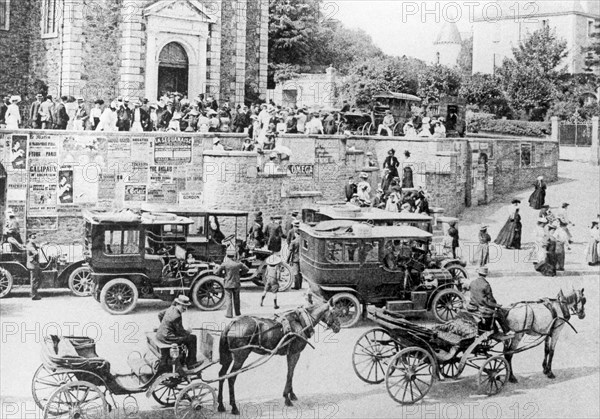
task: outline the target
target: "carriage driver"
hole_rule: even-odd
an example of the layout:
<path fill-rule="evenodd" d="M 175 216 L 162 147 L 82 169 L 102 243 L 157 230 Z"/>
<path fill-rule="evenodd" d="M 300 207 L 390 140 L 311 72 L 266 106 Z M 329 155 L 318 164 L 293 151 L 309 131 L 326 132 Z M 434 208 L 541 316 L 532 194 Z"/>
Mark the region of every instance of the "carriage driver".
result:
<path fill-rule="evenodd" d="M 487 279 L 488 271 L 488 267 L 481 267 L 477 270 L 478 276 L 470 285 L 470 300 L 466 310 L 473 312 L 478 312 L 486 319 L 491 318 L 495 311 L 496 317 L 502 329 L 505 334 L 511 334 L 509 325 L 506 318 L 508 310 L 504 309 L 497 302 L 493 295 L 492 289 Z"/>
<path fill-rule="evenodd" d="M 179 295 L 173 302 L 169 308 L 159 313 L 158 317 L 161 322 L 156 335 L 157 338 L 160 342 L 168 344 L 183 344 L 187 347 L 188 353 L 186 361 L 187 370 L 192 370 L 200 366 L 203 362 L 197 363 L 196 353 L 197 349 L 197 338 L 190 330 L 186 330 L 183 326 L 182 315 L 188 308 L 191 304 L 189 298 L 184 295 Z"/>

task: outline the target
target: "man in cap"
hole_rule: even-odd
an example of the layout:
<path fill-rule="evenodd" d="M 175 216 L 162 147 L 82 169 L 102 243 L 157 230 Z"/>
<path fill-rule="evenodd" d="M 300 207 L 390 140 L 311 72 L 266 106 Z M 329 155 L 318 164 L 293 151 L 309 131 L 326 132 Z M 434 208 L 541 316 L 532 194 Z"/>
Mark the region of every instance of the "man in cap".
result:
<path fill-rule="evenodd" d="M 30 107 L 29 118 L 29 124 L 32 129 L 41 129 L 41 117 L 39 113 L 41 105 L 43 101 L 43 94 L 36 94 L 36 100 L 32 102 Z"/>
<path fill-rule="evenodd" d="M 182 316 L 191 304 L 189 298 L 184 295 L 179 295 L 168 309 L 161 311 L 158 315 L 160 324 L 155 337 L 162 343 L 170 344 L 185 345 L 188 352 L 186 360 L 186 365 L 188 369 L 193 369 L 199 366 L 196 355 L 197 349 L 197 339 L 190 329 L 187 330 L 183 327 Z"/>
<path fill-rule="evenodd" d="M 381 135 L 382 131 L 386 131 L 386 135 L 389 136 L 393 136 L 393 129 L 395 122 L 395 120 L 390 110 L 386 110 L 385 112 L 385 116 L 383 119 L 382 124 L 379 125 L 378 130 L 378 135 Z"/>
<path fill-rule="evenodd" d="M 264 234 L 267 240 L 267 248 L 275 254 L 279 254 L 282 246 L 283 232 L 280 222 L 281 222 L 281 216 L 271 216 L 270 218 L 271 222 L 264 227 Z"/>
<path fill-rule="evenodd" d="M 277 303 L 277 294 L 279 290 L 279 282 L 281 275 L 281 264 L 282 260 L 279 256 L 274 254 L 269 257 L 266 261 L 267 265 L 264 275 L 264 290 L 261 299 L 260 306 L 262 307 L 266 296 L 268 292 L 272 292 L 274 295 L 274 310 L 280 309 Z"/>
<path fill-rule="evenodd" d="M 481 267 L 477 269 L 478 277 L 469 284 L 470 294 L 470 299 L 467 307 L 470 312 L 478 312 L 486 319 L 491 319 L 495 313 L 503 332 L 507 334 L 511 333 L 509 325 L 506 319 L 507 311 L 503 309 L 501 305 L 499 305 L 494 297 L 491 286 L 487 280 L 488 272 L 488 267 Z"/>
<path fill-rule="evenodd" d="M 297 290 L 301 289 L 302 285 L 302 277 L 300 269 L 300 229 L 299 231 L 300 224 L 300 220 L 296 220 L 292 223 L 293 227 L 291 233 L 293 236 L 292 240 L 289 242 L 287 262 L 292 268 L 292 274 L 294 279 L 294 283 L 293 288 Z"/>
<path fill-rule="evenodd" d="M 218 275 L 222 275 L 224 279 L 224 286 L 226 294 L 226 318 L 232 318 L 235 311 L 235 316 L 240 316 L 240 292 L 241 284 L 240 279 L 241 275 L 248 272 L 248 267 L 242 263 L 231 259 L 231 256 L 235 255 L 235 249 L 228 248 L 222 264 L 218 266 L 214 269 L 214 273 Z"/>
<path fill-rule="evenodd" d="M 457 259 L 456 250 L 459 246 L 459 234 L 458 230 L 456 226 L 457 222 L 452 220 L 449 224 L 448 233 L 447 233 L 451 240 L 452 258 Z"/>
<path fill-rule="evenodd" d="M 147 131 L 150 124 L 150 117 L 149 113 L 145 111 L 140 100 L 135 100 L 133 104 L 134 108 L 132 112 L 132 119 L 131 132 L 142 132 Z"/>
<path fill-rule="evenodd" d="M 36 241 L 37 236 L 34 232 L 28 236 L 28 240 L 26 244 L 27 260 L 26 266 L 30 272 L 30 278 L 31 290 L 30 295 L 33 301 L 42 300 L 38 292 L 41 279 L 41 269 L 39 261 L 39 250 L 40 248 Z"/>
<path fill-rule="evenodd" d="M 291 213 L 291 217 L 287 219 L 285 224 L 284 225 L 283 231 L 286 236 L 286 240 L 288 247 L 292 239 L 294 238 L 294 231 L 293 227 L 295 222 L 298 221 L 298 226 L 299 224 L 298 216 L 299 212 L 298 210 L 293 210 Z"/>

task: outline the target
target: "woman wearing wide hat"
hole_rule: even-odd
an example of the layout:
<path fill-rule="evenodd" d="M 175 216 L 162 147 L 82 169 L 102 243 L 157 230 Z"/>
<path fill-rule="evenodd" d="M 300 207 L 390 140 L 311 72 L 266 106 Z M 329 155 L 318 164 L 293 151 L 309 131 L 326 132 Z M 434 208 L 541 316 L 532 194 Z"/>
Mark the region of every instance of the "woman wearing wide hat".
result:
<path fill-rule="evenodd" d="M 383 170 L 387 169 L 387 174 L 386 178 L 389 184 L 393 178 L 398 177 L 398 168 L 400 164 L 398 159 L 395 155 L 395 150 L 391 148 L 388 152 L 388 155 L 384 161 L 383 166 Z M 386 190 L 385 186 L 383 189 Z"/>
<path fill-rule="evenodd" d="M 597 221 L 593 221 L 590 230 L 590 240 L 587 247 L 586 254 L 586 261 L 590 266 L 597 265 L 600 261 L 599 253 L 600 241 L 600 233 L 599 224 Z"/>
<path fill-rule="evenodd" d="M 489 243 L 491 242 L 491 238 L 487 231 L 488 226 L 482 225 L 479 232 L 479 244 L 476 250 L 475 254 L 474 263 L 478 263 L 478 266 L 482 267 L 486 266 L 489 262 Z"/>
<path fill-rule="evenodd" d="M 517 199 L 513 199 L 512 205 L 509 209 L 509 216 L 505 224 L 496 238 L 495 243 L 509 249 L 521 249 L 521 232 L 522 226 L 521 221 L 521 217 L 519 213 L 519 205 L 521 201 Z"/>
<path fill-rule="evenodd" d="M 545 203 L 546 187 L 543 176 L 539 176 L 534 184 L 535 191 L 531 195 L 529 199 L 529 203 L 532 208 L 537 210 L 542 209 Z"/>

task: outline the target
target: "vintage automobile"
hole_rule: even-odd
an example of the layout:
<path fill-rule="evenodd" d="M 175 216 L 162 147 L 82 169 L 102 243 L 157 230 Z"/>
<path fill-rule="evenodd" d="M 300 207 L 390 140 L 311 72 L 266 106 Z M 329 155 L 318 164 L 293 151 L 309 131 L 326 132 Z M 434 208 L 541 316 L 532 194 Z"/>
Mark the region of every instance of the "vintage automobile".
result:
<path fill-rule="evenodd" d="M 191 219 L 170 214 L 136 213 L 126 210 L 118 212 L 84 211 L 86 235 L 86 247 L 94 285 L 92 294 L 105 310 L 112 314 L 127 314 L 135 308 L 138 298 L 157 299 L 171 301 L 181 294 L 188 295 L 196 307 L 202 310 L 218 310 L 225 303 L 223 279 L 213 274 L 212 266 L 208 263 L 196 262 L 189 266 L 182 262 L 176 271 L 164 270 L 171 247 L 183 249 L 175 242 L 183 237 L 183 233 L 161 235 L 165 231 L 180 232 L 193 223 Z"/>
<path fill-rule="evenodd" d="M 345 315 L 342 322 L 345 327 L 351 327 L 359 321 L 361 313 L 365 314 L 368 305 L 386 307 L 388 311 L 405 315 L 421 315 L 430 311 L 439 322 L 452 320 L 463 304 L 462 283 L 446 269 L 429 269 L 431 255 L 430 250 L 432 234 L 411 226 L 374 226 L 339 220 L 320 223 L 313 227 L 303 224 L 301 230 L 300 266 L 302 274 L 309 284 L 311 293 L 326 299 L 333 298 L 337 305 L 344 310 Z"/>
<path fill-rule="evenodd" d="M 68 287 L 74 295 L 82 297 L 91 295 L 93 283 L 91 279 L 91 271 L 85 260 L 77 260 L 73 262 L 69 262 L 66 255 L 52 255 L 45 253 L 53 248 L 39 248 L 39 260 L 42 271 L 40 288 L 52 289 Z M 30 274 L 26 266 L 27 258 L 25 246 L 4 237 L 0 250 L 0 298 L 8 296 L 15 287 L 25 285 L 29 287 L 30 281 Z"/>
<path fill-rule="evenodd" d="M 373 96 L 373 123 L 365 131 L 365 135 L 373 135 L 377 134 L 378 128 L 386 115 L 386 111 L 390 111 L 395 121 L 392 131 L 394 136 L 402 136 L 404 124 L 412 118 L 412 105 L 421 105 L 421 98 L 407 93 L 389 92 L 383 92 Z"/>
<path fill-rule="evenodd" d="M 376 208 L 361 208 L 351 204 L 339 205 L 315 207 L 306 207 L 302 209 L 302 218 L 303 222 L 313 226 L 325 221 L 339 220 L 352 221 L 358 223 L 365 222 L 377 226 L 406 226 L 415 227 L 427 232 L 433 234 L 433 219 L 429 215 L 414 213 L 399 213 L 387 211 Z M 431 257 L 429 258 L 427 268 L 436 269 L 446 269 L 456 278 L 463 282 L 468 279 L 468 274 L 466 268 L 466 262 L 458 258 L 454 258 L 441 254 L 437 254 L 431 251 Z"/>
<path fill-rule="evenodd" d="M 248 212 L 244 211 L 224 210 L 211 210 L 199 208 L 161 207 L 146 206 L 141 209 L 145 211 L 156 210 L 162 213 L 174 214 L 191 219 L 193 223 L 188 226 L 180 226 L 179 239 L 171 239 L 191 253 L 196 260 L 211 263 L 222 263 L 228 246 L 235 248 L 240 253 L 241 261 L 249 267 L 249 272 L 240 278 L 242 282 L 252 282 L 259 286 L 263 285 L 262 277 L 266 268 L 266 260 L 272 253 L 265 249 L 249 249 L 246 244 L 248 233 Z M 283 261 L 280 266 L 281 270 L 280 291 L 285 291 L 292 287 L 293 279 L 291 267 Z M 163 227 L 162 237 L 172 233 L 163 229 L 172 227 Z M 213 229 L 216 225 L 217 229 Z"/>

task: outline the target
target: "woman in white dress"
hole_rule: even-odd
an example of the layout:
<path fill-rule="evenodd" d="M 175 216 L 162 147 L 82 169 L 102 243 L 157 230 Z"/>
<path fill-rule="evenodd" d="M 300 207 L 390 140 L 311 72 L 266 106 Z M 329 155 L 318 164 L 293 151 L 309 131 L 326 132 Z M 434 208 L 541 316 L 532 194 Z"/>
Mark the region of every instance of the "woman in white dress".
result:
<path fill-rule="evenodd" d="M 10 99 L 10 104 L 7 109 L 5 116 L 6 129 L 10 130 L 19 129 L 19 125 L 21 124 L 21 117 L 19 108 L 18 104 L 22 99 L 18 96 L 12 96 Z"/>

